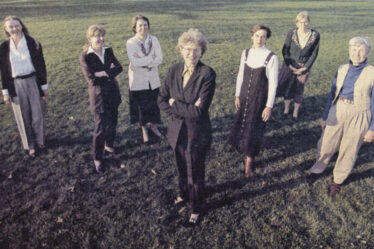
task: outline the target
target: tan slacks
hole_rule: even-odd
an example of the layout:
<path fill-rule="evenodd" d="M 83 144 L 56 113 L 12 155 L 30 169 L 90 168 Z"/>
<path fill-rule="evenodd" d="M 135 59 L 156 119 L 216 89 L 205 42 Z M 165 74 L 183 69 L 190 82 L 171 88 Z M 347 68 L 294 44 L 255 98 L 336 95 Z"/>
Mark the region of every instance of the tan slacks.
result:
<path fill-rule="evenodd" d="M 316 174 L 322 173 L 326 168 L 332 156 L 338 151 L 339 151 L 338 157 L 333 172 L 334 182 L 341 185 L 349 175 L 355 163 L 358 152 L 363 142 L 363 138 L 368 129 L 371 118 L 371 114 L 370 110 L 363 111 L 352 105 L 339 100 L 330 109 L 328 117 L 326 121 L 326 128 L 322 134 L 317 146 L 317 159 L 315 164 L 311 167 L 310 172 Z"/>
<path fill-rule="evenodd" d="M 34 149 L 35 147 L 35 143 L 40 146 L 43 146 L 45 141 L 45 134 L 44 113 L 45 105 L 44 100 L 41 99 L 39 91 L 36 82 L 35 76 L 24 79 L 15 79 L 14 83 L 17 96 L 12 98 L 12 106 L 18 129 L 22 142 L 23 147 L 25 150 Z"/>

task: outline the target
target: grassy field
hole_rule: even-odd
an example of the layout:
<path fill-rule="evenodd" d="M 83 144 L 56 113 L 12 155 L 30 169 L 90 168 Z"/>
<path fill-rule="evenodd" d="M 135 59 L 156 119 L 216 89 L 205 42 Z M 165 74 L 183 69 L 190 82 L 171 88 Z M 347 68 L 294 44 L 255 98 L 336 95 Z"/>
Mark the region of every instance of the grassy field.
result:
<path fill-rule="evenodd" d="M 327 188 L 331 180 L 333 161 L 326 173 L 313 184 L 307 184 L 305 171 L 313 164 L 318 139 L 321 133 L 319 123 L 331 81 L 339 65 L 348 61 L 348 40 L 355 35 L 368 36 L 374 42 L 374 5 L 372 1 L 361 2 L 337 1 L 223 1 L 205 0 L 177 1 L 158 0 L 140 1 L 120 0 L 94 1 L 72 0 L 2 0 L 0 7 L 0 18 L 12 14 L 20 16 L 33 36 L 43 44 L 50 85 L 50 92 L 46 117 L 48 151 L 34 160 L 29 160 L 23 151 L 11 108 L 0 103 L 0 248 L 137 248 L 163 248 L 167 249 L 192 248 L 374 248 L 374 145 L 363 145 L 353 171 L 339 195 L 334 201 L 327 196 Z M 160 75 L 163 80 L 170 65 L 181 60 L 175 48 L 179 34 L 191 27 L 199 28 L 210 41 L 209 49 L 201 60 L 214 68 L 217 73 L 217 88 L 210 110 L 214 135 L 210 156 L 207 161 L 207 189 L 206 210 L 200 223 L 194 228 L 186 227 L 187 212 L 178 213 L 172 205 L 177 193 L 177 174 L 171 150 L 166 142 L 153 138 L 150 144 L 144 145 L 141 140 L 141 132 L 138 125 L 129 124 L 127 63 L 125 41 L 132 36 L 130 24 L 131 17 L 139 13 L 150 17 L 151 33 L 159 38 L 165 59 L 160 68 Z M 268 129 L 264 148 L 256 161 L 255 176 L 247 180 L 243 174 L 243 156 L 228 148 L 226 143 L 234 114 L 234 87 L 241 51 L 250 46 L 249 28 L 259 22 L 269 25 L 274 33 L 267 45 L 282 60 L 281 49 L 288 30 L 294 26 L 293 20 L 300 10 L 309 10 L 311 17 L 311 26 L 321 33 L 320 53 L 307 84 L 299 123 L 281 120 L 282 107 L 278 99 Z M 93 121 L 88 108 L 88 95 L 78 61 L 78 57 L 85 42 L 85 31 L 88 26 L 96 23 L 104 24 L 107 30 L 107 45 L 111 46 L 125 70 L 118 78 L 123 99 L 121 103 L 115 156 L 107 156 L 106 171 L 102 177 L 94 172 L 91 157 L 91 136 Z M 166 132 L 166 119 L 163 115 L 162 132 Z M 373 51 L 368 60 L 374 62 Z"/>

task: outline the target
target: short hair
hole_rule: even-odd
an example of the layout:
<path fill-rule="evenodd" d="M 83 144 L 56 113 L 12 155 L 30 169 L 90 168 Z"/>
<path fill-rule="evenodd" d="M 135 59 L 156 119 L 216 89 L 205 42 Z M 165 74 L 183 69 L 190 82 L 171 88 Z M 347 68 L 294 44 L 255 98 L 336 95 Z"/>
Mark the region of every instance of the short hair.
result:
<path fill-rule="evenodd" d="M 96 24 L 92 25 L 86 30 L 86 36 L 87 40 L 92 37 L 98 35 L 100 35 L 105 36 L 106 32 L 105 28 L 103 26 Z M 83 50 L 85 51 L 89 48 L 90 44 L 86 43 L 87 44 L 83 46 Z"/>
<path fill-rule="evenodd" d="M 310 22 L 310 19 L 308 11 L 300 11 L 302 12 L 298 13 L 295 19 L 295 23 L 299 22 L 301 19 L 307 19 L 308 22 Z"/>
<path fill-rule="evenodd" d="M 92 25 L 87 29 L 86 34 L 86 38 L 89 39 L 89 38 L 94 36 L 99 35 L 105 36 L 106 32 L 105 28 L 102 26 L 97 24 L 93 24 L 95 25 Z"/>
<path fill-rule="evenodd" d="M 358 37 L 354 37 L 349 40 L 349 46 L 360 45 L 365 45 L 366 49 L 366 53 L 368 54 L 370 52 L 371 48 L 371 43 L 369 39 L 370 38 L 364 37 L 356 36 Z"/>
<path fill-rule="evenodd" d="M 251 28 L 250 33 L 251 31 L 251 36 L 255 35 L 253 34 L 255 33 L 259 30 L 265 30 L 266 32 L 266 37 L 268 40 L 271 36 L 271 32 L 270 28 L 263 24 L 259 24 L 255 25 Z"/>
<path fill-rule="evenodd" d="M 28 30 L 26 26 L 24 24 L 19 17 L 15 16 L 8 16 L 4 18 L 3 22 L 3 26 L 4 32 L 6 37 L 9 38 L 10 36 L 10 34 L 6 31 L 5 26 L 6 22 L 13 20 L 15 20 L 19 22 L 22 28 L 22 32 L 27 35 L 30 35 Z"/>
<path fill-rule="evenodd" d="M 206 38 L 204 36 L 198 29 L 190 28 L 187 32 L 183 32 L 179 37 L 178 39 L 178 43 L 177 48 L 182 49 L 184 45 L 185 45 L 188 43 L 193 43 L 198 45 L 201 49 L 201 55 L 202 55 L 206 52 L 208 44 L 208 42 Z"/>
<path fill-rule="evenodd" d="M 132 18 L 132 30 L 135 35 L 137 33 L 136 30 L 137 21 L 141 19 L 147 22 L 148 26 L 148 29 L 150 29 L 150 23 L 148 18 L 142 15 L 138 15 Z"/>

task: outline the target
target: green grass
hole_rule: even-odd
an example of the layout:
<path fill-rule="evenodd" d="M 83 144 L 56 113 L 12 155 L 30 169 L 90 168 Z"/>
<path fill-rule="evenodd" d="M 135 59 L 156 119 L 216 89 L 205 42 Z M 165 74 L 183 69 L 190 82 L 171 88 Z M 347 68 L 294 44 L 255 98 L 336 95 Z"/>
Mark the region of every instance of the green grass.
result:
<path fill-rule="evenodd" d="M 313 163 L 320 134 L 319 121 L 332 79 L 339 65 L 348 61 L 348 39 L 357 35 L 368 36 L 374 43 L 373 24 L 374 2 L 324 1 L 219 1 L 113 0 L 109 1 L 57 0 L 12 1 L 6 0 L 0 4 L 0 17 L 12 14 L 20 16 L 33 36 L 42 42 L 51 87 L 46 118 L 48 152 L 32 161 L 26 158 L 22 148 L 10 106 L 0 104 L 0 248 L 242 248 L 374 248 L 374 182 L 373 145 L 363 145 L 353 172 L 342 189 L 342 193 L 333 201 L 327 196 L 327 187 L 331 180 L 333 161 L 327 173 L 312 185 L 307 184 L 305 172 Z M 127 63 L 125 42 L 132 34 L 130 25 L 131 17 L 139 13 L 146 15 L 151 20 L 151 33 L 159 37 L 165 61 L 160 67 L 160 75 L 163 81 L 169 66 L 181 60 L 175 48 L 179 34 L 191 27 L 198 27 L 210 41 L 209 49 L 201 60 L 214 68 L 217 73 L 217 88 L 210 111 L 213 127 L 213 142 L 207 162 L 207 207 L 200 224 L 194 228 L 183 227 L 188 213 L 178 214 L 172 204 L 177 192 L 177 173 L 171 150 L 166 141 L 153 140 L 150 145 L 142 145 L 140 127 L 129 123 Z M 292 28 L 295 15 L 302 10 L 309 10 L 311 17 L 311 26 L 321 33 L 320 53 L 307 83 L 300 121 L 296 124 L 280 119 L 282 106 L 278 99 L 268 129 L 264 148 L 256 162 L 255 176 L 249 180 L 242 177 L 243 157 L 229 148 L 226 143 L 234 114 L 234 87 L 241 51 L 250 46 L 249 28 L 258 23 L 268 24 L 274 33 L 267 46 L 282 60 L 281 50 L 287 31 Z M 91 136 L 93 121 L 88 108 L 87 88 L 79 67 L 78 57 L 85 42 L 85 30 L 93 23 L 103 23 L 107 30 L 107 45 L 112 46 L 117 57 L 125 69 L 119 76 L 123 101 L 119 109 L 120 113 L 116 146 L 118 153 L 107 157 L 107 171 L 102 177 L 94 173 L 91 158 Z M 162 132 L 166 133 L 166 117 L 163 116 Z M 369 61 L 374 62 L 374 53 L 370 53 Z"/>

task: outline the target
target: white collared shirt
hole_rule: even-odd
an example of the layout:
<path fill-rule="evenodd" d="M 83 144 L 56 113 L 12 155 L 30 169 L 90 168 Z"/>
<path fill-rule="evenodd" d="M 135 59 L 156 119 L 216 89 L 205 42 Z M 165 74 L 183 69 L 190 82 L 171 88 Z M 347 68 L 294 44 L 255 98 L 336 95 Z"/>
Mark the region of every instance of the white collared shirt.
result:
<path fill-rule="evenodd" d="M 271 51 L 264 46 L 259 48 L 252 48 L 249 50 L 247 59 L 245 62 L 245 50 L 243 50 L 241 57 L 238 75 L 237 75 L 235 96 L 238 97 L 240 96 L 240 92 L 243 81 L 244 71 L 244 65 L 246 64 L 252 68 L 258 68 L 264 66 L 264 62 Z M 278 57 L 274 54 L 269 61 L 266 67 L 266 75 L 268 79 L 268 95 L 267 99 L 266 106 L 272 108 L 274 103 L 278 81 Z"/>
<path fill-rule="evenodd" d="M 145 90 L 149 88 L 149 83 L 152 90 L 157 88 L 161 86 L 160 81 L 158 69 L 158 65 L 162 64 L 162 53 L 160 44 L 158 40 L 155 36 L 148 34 L 146 39 L 143 44 L 146 50 L 147 56 L 142 52 L 141 47 L 142 41 L 137 38 L 136 35 L 129 39 L 126 44 L 127 51 L 127 55 L 130 61 L 128 73 L 129 77 L 129 86 L 131 91 Z M 150 40 L 152 40 L 152 48 L 148 52 Z"/>
<path fill-rule="evenodd" d="M 12 76 L 13 78 L 19 76 L 27 75 L 36 71 L 32 63 L 30 54 L 27 45 L 26 40 L 24 34 L 18 44 L 17 48 L 14 42 L 10 37 L 10 49 L 9 53 L 11 65 Z"/>
<path fill-rule="evenodd" d="M 13 78 L 20 76 L 27 75 L 32 73 L 36 71 L 33 65 L 25 36 L 23 35 L 21 39 L 18 44 L 17 48 L 14 42 L 10 37 L 9 42 L 9 56 L 12 75 Z M 47 90 L 48 88 L 48 84 L 45 84 L 41 86 L 42 90 Z M 2 92 L 3 95 L 9 95 L 9 93 L 7 89 L 3 89 Z"/>
<path fill-rule="evenodd" d="M 105 50 L 109 47 L 102 47 L 102 51 L 101 56 L 99 53 L 95 52 L 93 48 L 90 45 L 87 51 L 87 54 L 93 53 L 97 55 L 100 60 L 103 64 L 105 63 L 104 59 L 105 55 Z"/>

